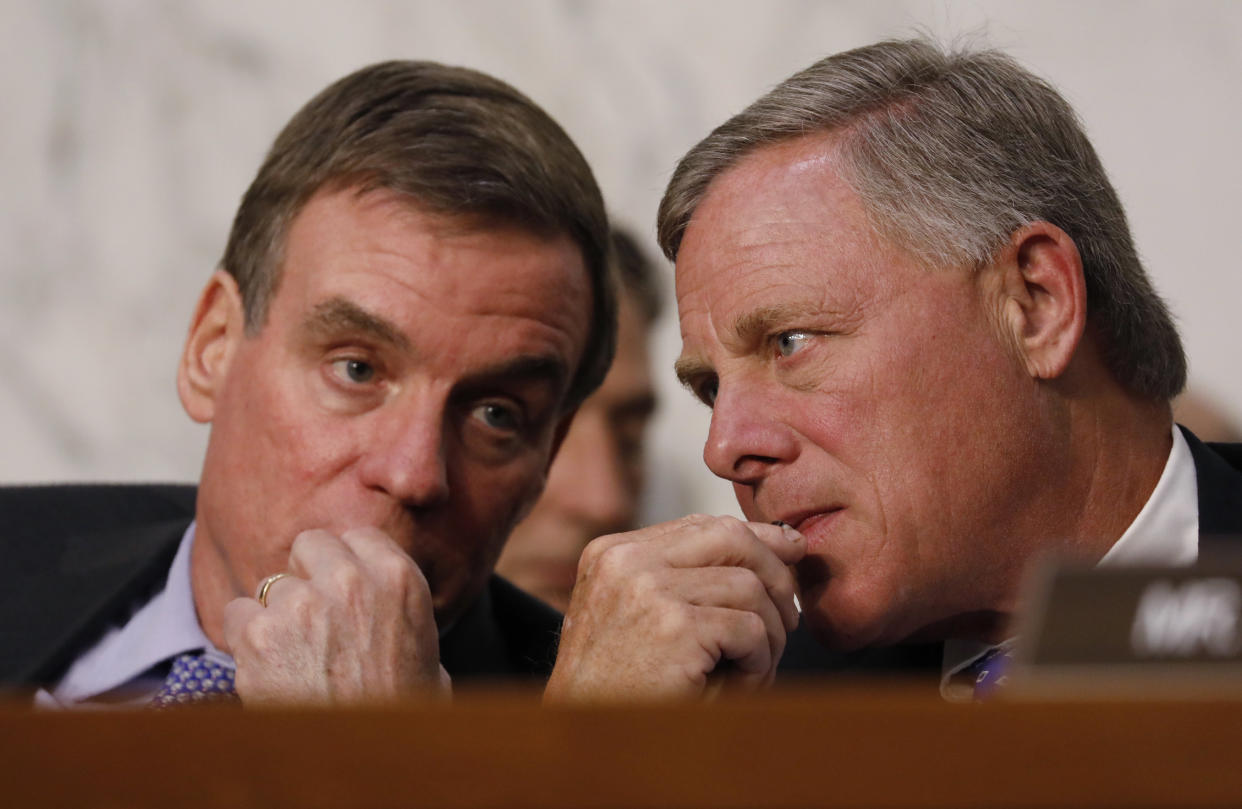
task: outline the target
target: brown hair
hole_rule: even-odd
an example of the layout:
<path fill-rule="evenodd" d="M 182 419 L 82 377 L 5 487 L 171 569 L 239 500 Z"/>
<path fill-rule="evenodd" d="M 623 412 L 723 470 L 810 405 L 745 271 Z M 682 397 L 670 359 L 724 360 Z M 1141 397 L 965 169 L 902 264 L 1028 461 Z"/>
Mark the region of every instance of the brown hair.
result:
<path fill-rule="evenodd" d="M 221 265 L 237 280 L 245 307 L 247 332 L 261 330 L 279 284 L 285 237 L 290 223 L 316 191 L 329 186 L 357 187 L 362 192 L 383 188 L 409 197 L 412 204 L 430 213 L 462 219 L 472 226 L 515 225 L 542 236 L 569 236 L 579 248 L 592 285 L 593 300 L 588 341 L 566 398 L 566 407 L 574 407 L 601 383 L 615 350 L 616 300 L 608 269 L 608 225 L 602 198 L 588 164 L 564 131 L 538 106 L 507 84 L 477 71 L 422 61 L 390 61 L 368 66 L 335 82 L 309 101 L 280 132 L 240 204 Z"/>
<path fill-rule="evenodd" d="M 611 234 L 615 270 L 619 288 L 637 305 L 638 311 L 645 323 L 649 325 L 655 322 L 663 309 L 663 298 L 655 268 L 647 253 L 639 245 L 638 241 L 630 231 L 615 226 Z"/>

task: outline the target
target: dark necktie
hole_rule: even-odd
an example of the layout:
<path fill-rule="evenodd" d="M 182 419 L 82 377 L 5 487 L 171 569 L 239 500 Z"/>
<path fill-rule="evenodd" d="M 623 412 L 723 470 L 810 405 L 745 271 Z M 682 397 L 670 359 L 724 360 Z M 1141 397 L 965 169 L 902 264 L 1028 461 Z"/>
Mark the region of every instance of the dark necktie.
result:
<path fill-rule="evenodd" d="M 166 708 L 185 704 L 209 702 L 237 702 L 238 698 L 234 686 L 234 669 L 199 653 L 187 653 L 175 658 L 163 685 L 151 702 L 153 708 Z"/>

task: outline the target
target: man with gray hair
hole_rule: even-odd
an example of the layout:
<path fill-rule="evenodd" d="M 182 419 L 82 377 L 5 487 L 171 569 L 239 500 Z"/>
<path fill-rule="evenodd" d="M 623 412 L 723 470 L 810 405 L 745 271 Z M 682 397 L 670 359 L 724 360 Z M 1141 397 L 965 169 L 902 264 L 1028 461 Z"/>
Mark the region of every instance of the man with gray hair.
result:
<path fill-rule="evenodd" d="M 658 227 L 663 251 L 674 262 L 683 348 L 675 368 L 684 385 L 713 411 L 703 458 L 715 474 L 731 481 L 747 521 L 699 516 L 595 541 L 584 554 L 547 697 L 557 699 L 700 694 L 715 680 L 757 686 L 771 682 L 796 615 L 795 592 L 812 632 L 829 648 L 848 650 L 922 640 L 998 645 L 1010 638 L 1020 579 L 1031 558 L 1049 553 L 1097 564 L 1191 563 L 1214 534 L 1242 534 L 1242 454 L 1237 446 L 1207 446 L 1172 423 L 1169 401 L 1185 385 L 1186 365 L 1178 334 L 1136 255 L 1121 204 L 1071 108 L 1052 87 L 995 51 L 948 51 L 923 40 L 883 42 L 825 59 L 787 80 L 706 137 L 681 160 L 661 203 Z"/>

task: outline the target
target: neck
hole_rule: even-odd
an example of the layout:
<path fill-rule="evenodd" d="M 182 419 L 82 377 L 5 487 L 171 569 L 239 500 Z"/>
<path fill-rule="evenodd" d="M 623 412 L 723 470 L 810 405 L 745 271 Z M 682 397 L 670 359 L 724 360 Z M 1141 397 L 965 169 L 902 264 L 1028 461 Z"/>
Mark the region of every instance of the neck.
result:
<path fill-rule="evenodd" d="M 1098 562 L 1128 528 L 1150 497 L 1164 469 L 1172 447 L 1172 421 L 1168 403 L 1143 402 L 1119 394 L 1116 400 L 1090 407 L 1071 408 L 1071 474 L 1066 477 L 1065 496 L 1077 491 L 1078 506 L 1064 527 L 1064 553 L 1090 563 Z"/>
<path fill-rule="evenodd" d="M 190 576 L 197 618 L 204 633 L 218 649 L 229 651 L 224 639 L 223 622 L 224 607 L 235 597 L 238 591 L 223 572 L 227 569 L 217 547 L 210 536 L 200 513 L 196 526 L 196 537 L 191 549 L 190 564 Z"/>
<path fill-rule="evenodd" d="M 952 629 L 940 635 L 996 642 L 1008 637 L 1030 564 L 1046 557 L 1092 565 L 1098 562 L 1130 526 L 1149 499 L 1163 473 L 1172 445 L 1172 420 L 1168 403 L 1138 400 L 1110 381 L 1091 390 L 1048 390 L 1042 424 L 1031 428 L 1044 437 L 1033 442 L 1029 461 L 1040 468 L 1024 483 L 1033 489 L 997 538 L 1000 554 L 991 560 L 992 571 L 982 576 L 993 581 L 991 596 L 980 605 L 987 609 L 954 617 Z"/>

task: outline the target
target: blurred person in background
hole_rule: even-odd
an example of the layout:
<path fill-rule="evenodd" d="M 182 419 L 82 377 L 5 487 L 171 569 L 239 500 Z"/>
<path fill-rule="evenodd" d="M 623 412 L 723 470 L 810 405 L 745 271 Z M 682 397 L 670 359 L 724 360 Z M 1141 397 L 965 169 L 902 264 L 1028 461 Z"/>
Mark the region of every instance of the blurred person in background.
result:
<path fill-rule="evenodd" d="M 636 528 L 644 479 L 644 444 L 646 428 L 656 406 L 649 357 L 649 333 L 661 310 L 661 297 L 653 265 L 630 233 L 613 229 L 614 274 L 619 292 L 617 349 L 614 361 L 600 388 L 580 406 L 549 473 L 544 492 L 530 513 L 511 533 L 495 569 L 508 580 L 562 611 L 567 608 L 581 552 L 593 538 Z"/>

